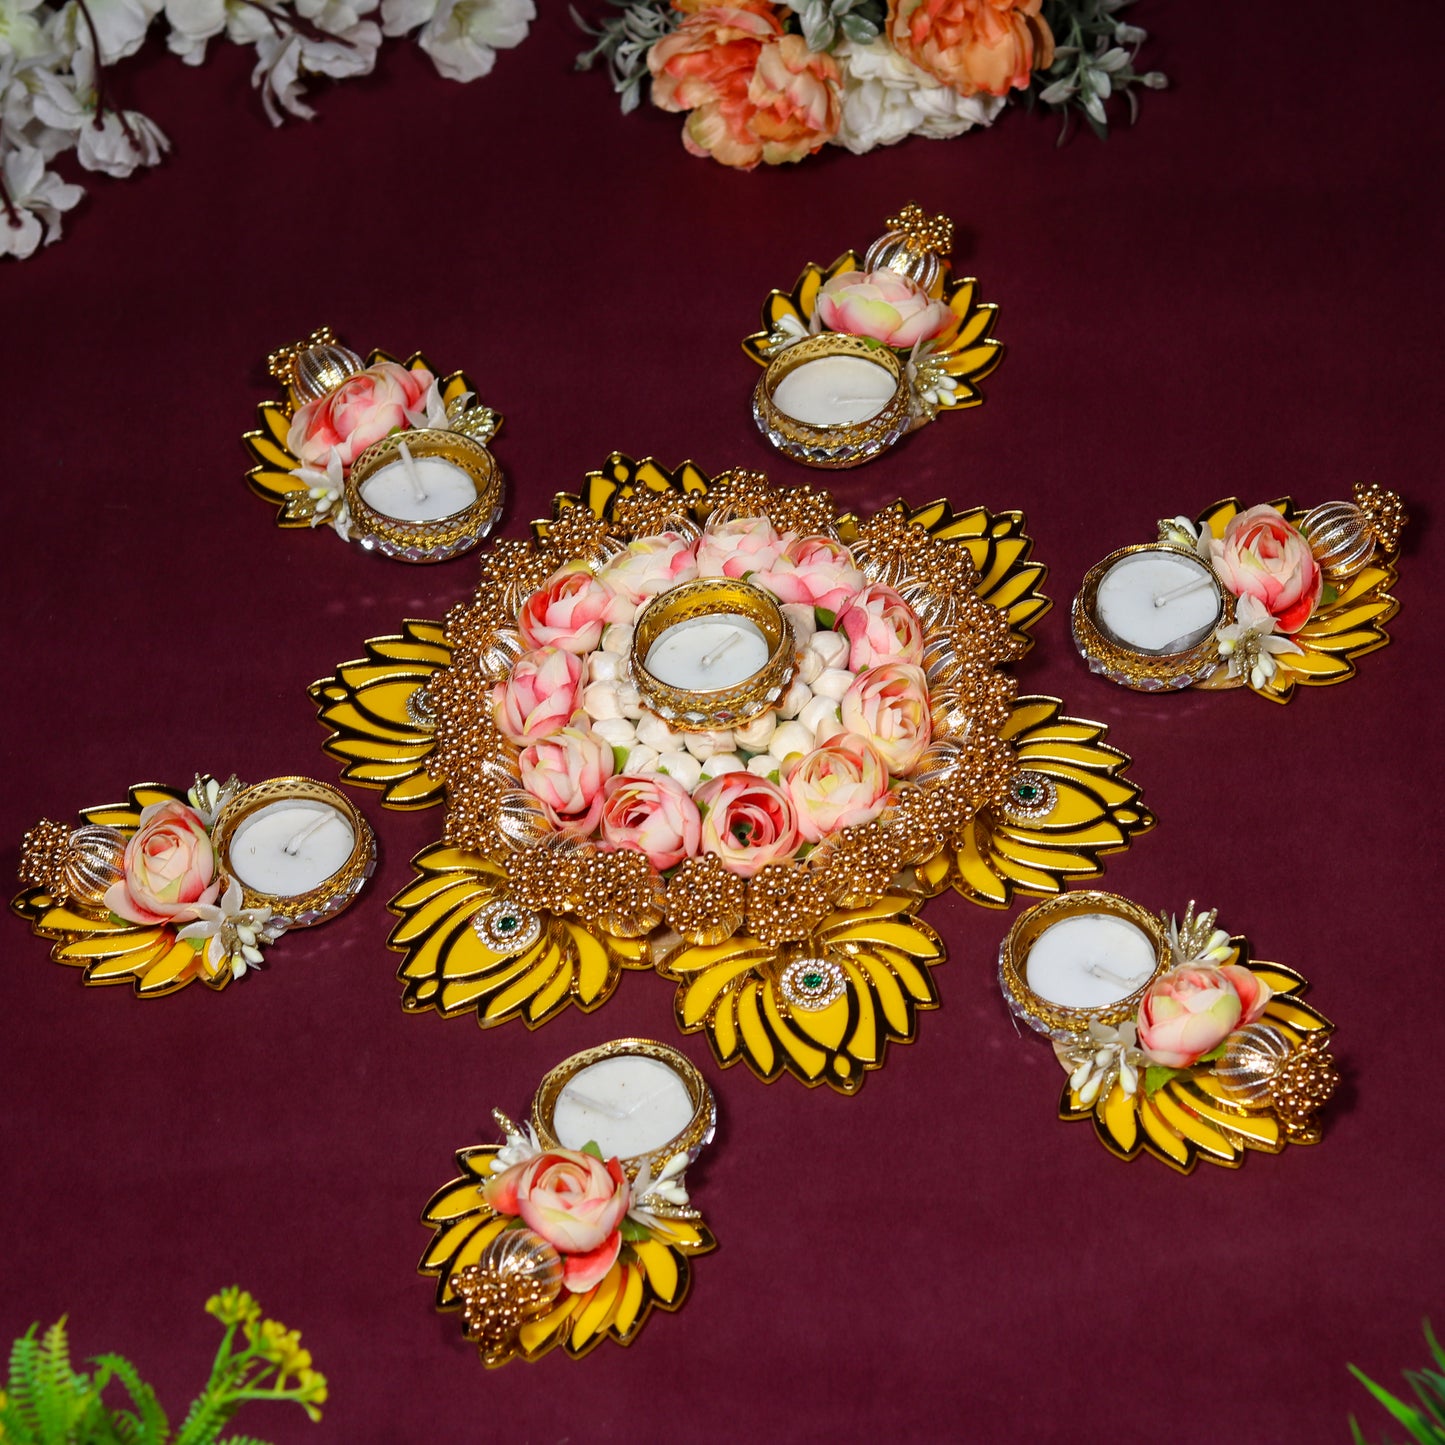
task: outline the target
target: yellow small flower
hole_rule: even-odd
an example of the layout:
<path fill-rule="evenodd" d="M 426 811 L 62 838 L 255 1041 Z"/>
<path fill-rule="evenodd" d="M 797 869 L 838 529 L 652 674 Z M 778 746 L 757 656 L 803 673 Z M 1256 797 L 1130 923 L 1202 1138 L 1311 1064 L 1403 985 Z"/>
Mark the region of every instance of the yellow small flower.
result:
<path fill-rule="evenodd" d="M 209 1299 L 204 1308 L 226 1326 L 243 1324 L 248 1326 L 260 1316 L 261 1308 L 249 1293 L 236 1287 L 228 1287 Z"/>
<path fill-rule="evenodd" d="M 314 1421 L 319 1421 L 321 1417 L 320 1407 L 328 1398 L 327 1383 L 324 1375 L 312 1369 L 303 1367 L 299 1372 L 297 1387 L 299 1391 L 298 1399 L 308 1415 Z"/>

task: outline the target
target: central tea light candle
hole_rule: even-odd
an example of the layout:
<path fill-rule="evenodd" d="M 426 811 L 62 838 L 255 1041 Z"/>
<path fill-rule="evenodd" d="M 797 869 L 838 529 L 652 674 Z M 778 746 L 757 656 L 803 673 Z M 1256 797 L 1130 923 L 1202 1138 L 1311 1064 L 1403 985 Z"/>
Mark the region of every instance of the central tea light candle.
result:
<path fill-rule="evenodd" d="M 640 1055 L 621 1054 L 581 1069 L 560 1089 L 553 1108 L 552 1129 L 561 1146 L 578 1150 L 589 1142 L 595 1143 L 605 1157 L 632 1158 L 660 1150 L 685 1131 L 695 1115 L 695 1104 L 683 1079 L 664 1062 Z"/>
<path fill-rule="evenodd" d="M 226 861 L 227 868 L 245 887 L 270 896 L 291 897 L 312 891 L 341 870 L 351 857 L 356 845 L 355 830 L 339 810 L 321 802 L 297 799 L 271 803 L 246 816 L 230 835 Z"/>
<path fill-rule="evenodd" d="M 439 457 L 431 456 L 412 458 L 404 445 L 398 449 L 404 453 L 399 459 L 376 470 L 359 486 L 359 493 L 369 507 L 387 516 L 411 522 L 437 521 L 457 514 L 474 505 L 478 496 L 477 486 L 466 470 Z"/>
<path fill-rule="evenodd" d="M 898 386 L 896 379 L 883 367 L 862 357 L 838 355 L 820 357 L 793 368 L 777 384 L 772 395 L 773 405 L 790 417 L 816 426 L 857 424 L 876 417 L 893 398 Z"/>
<path fill-rule="evenodd" d="M 645 666 L 654 677 L 675 688 L 704 691 L 734 686 L 760 671 L 767 664 L 772 648 L 760 628 L 743 615 L 726 613 L 694 618 L 673 625 L 662 632 L 646 653 Z"/>
<path fill-rule="evenodd" d="M 1028 987 L 1042 999 L 1065 1008 L 1091 1010 L 1117 1003 L 1145 985 L 1154 974 L 1158 962 L 1154 941 L 1144 931 L 1123 918 L 1103 913 L 1084 913 L 1062 919 L 1043 930 L 1028 949 L 1023 970 Z"/>
<path fill-rule="evenodd" d="M 1155 656 L 1185 652 L 1206 639 L 1220 620 L 1222 609 L 1220 586 L 1210 568 L 1198 558 L 1173 548 L 1150 548 L 1132 552 L 1110 566 L 1098 583 L 1094 608 L 1096 622 L 1109 637 L 1141 653 Z"/>

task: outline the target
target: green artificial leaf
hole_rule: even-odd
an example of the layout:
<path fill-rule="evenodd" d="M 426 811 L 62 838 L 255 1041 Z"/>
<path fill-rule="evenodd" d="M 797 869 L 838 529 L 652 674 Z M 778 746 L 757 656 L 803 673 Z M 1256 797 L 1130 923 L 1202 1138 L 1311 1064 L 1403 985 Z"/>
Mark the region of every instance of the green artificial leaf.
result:
<path fill-rule="evenodd" d="M 1212 1050 L 1200 1056 L 1196 1062 L 1201 1063 L 1206 1063 L 1219 1059 L 1224 1055 L 1227 1041 L 1223 1041 Z"/>
<path fill-rule="evenodd" d="M 614 772 L 619 775 L 625 770 L 629 749 L 613 744 L 612 749 L 614 764 Z"/>
<path fill-rule="evenodd" d="M 1176 1075 L 1180 1071 L 1163 1066 L 1155 1065 L 1150 1065 L 1146 1067 L 1144 1084 L 1146 1095 L 1151 1096 L 1161 1087 Z"/>
<path fill-rule="evenodd" d="M 1322 586 L 1318 607 L 1326 607 L 1336 602 L 1340 594 L 1337 588 L 1329 584 Z"/>
<path fill-rule="evenodd" d="M 819 630 L 833 630 L 836 622 L 836 613 L 826 608 L 815 606 L 814 611 Z"/>
<path fill-rule="evenodd" d="M 587 1153 L 601 1162 L 605 1162 L 604 1157 L 601 1152 L 599 1147 L 595 1141 L 590 1140 L 583 1145 L 580 1152 Z"/>
<path fill-rule="evenodd" d="M 145 1445 L 162 1445 L 169 1439 L 170 1431 L 168 1419 L 153 1389 L 142 1379 L 133 1363 L 118 1354 L 105 1354 L 94 1358 L 92 1362 L 121 1383 L 129 1395 L 136 1409 L 135 1419 L 141 1432 L 132 1437 Z"/>
<path fill-rule="evenodd" d="M 625 1215 L 619 1226 L 619 1232 L 624 1242 L 642 1242 L 647 1240 L 652 1236 L 647 1227 Z"/>

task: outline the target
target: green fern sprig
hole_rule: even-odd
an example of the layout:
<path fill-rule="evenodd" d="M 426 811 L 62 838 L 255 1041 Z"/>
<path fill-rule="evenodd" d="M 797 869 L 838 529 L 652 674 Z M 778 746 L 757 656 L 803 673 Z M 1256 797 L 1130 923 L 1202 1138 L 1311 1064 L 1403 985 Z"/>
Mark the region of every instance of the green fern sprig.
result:
<path fill-rule="evenodd" d="M 1445 1445 L 1445 1353 L 1426 1319 L 1424 1331 L 1436 1369 L 1402 1372 L 1423 1409 L 1418 1409 L 1375 1382 L 1352 1364 L 1347 1367 L 1395 1421 L 1406 1428 L 1416 1445 Z M 1352 1438 L 1356 1445 L 1366 1445 L 1365 1438 L 1356 1420 L 1351 1416 Z"/>

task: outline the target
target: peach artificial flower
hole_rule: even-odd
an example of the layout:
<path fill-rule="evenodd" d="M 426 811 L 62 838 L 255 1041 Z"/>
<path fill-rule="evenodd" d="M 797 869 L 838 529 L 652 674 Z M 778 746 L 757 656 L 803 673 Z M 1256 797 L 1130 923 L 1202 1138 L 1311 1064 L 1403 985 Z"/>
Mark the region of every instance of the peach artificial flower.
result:
<path fill-rule="evenodd" d="M 814 842 L 840 829 L 868 822 L 881 813 L 889 793 L 889 768 L 872 744 L 860 736 L 843 732 L 804 757 L 787 770 L 786 787 L 797 814 L 799 830 L 804 840 Z"/>
<path fill-rule="evenodd" d="M 683 144 L 692 155 L 711 156 L 725 164 L 749 171 L 762 161 L 771 164 L 795 161 L 815 152 L 837 132 L 840 121 L 841 82 L 836 62 L 827 53 L 811 51 L 801 35 L 785 34 L 773 7 L 758 0 L 738 5 L 711 5 L 690 11 L 676 30 L 655 43 L 648 54 L 654 104 L 663 110 L 688 112 L 683 131 Z"/>
<path fill-rule="evenodd" d="M 554 645 L 528 652 L 518 659 L 506 681 L 494 686 L 492 698 L 492 711 L 497 727 L 507 739 L 519 746 L 529 745 L 564 727 L 578 706 L 585 663 L 577 654 Z"/>
<path fill-rule="evenodd" d="M 1206 538 L 1208 558 L 1220 579 L 1235 597 L 1255 596 L 1275 619 L 1279 631 L 1292 635 L 1305 625 L 1317 606 L 1324 579 L 1307 540 L 1273 507 L 1265 503 L 1237 514 L 1226 526 L 1222 538 Z"/>
<path fill-rule="evenodd" d="M 702 785 L 693 796 L 702 813 L 701 850 L 716 855 L 727 870 L 748 879 L 766 864 L 791 858 L 801 841 L 796 814 L 790 799 L 780 788 L 765 779 L 743 770 L 720 774 Z"/>
<path fill-rule="evenodd" d="M 739 578 L 747 574 L 772 568 L 792 538 L 792 534 L 780 535 L 765 516 L 730 519 L 705 528 L 696 548 L 698 576 Z"/>
<path fill-rule="evenodd" d="M 427 393 L 435 378 L 426 368 L 409 369 L 397 363 L 383 361 L 353 375 L 326 396 L 305 404 L 295 413 L 288 431 L 287 449 L 305 465 L 324 468 L 334 447 L 343 467 L 348 467 L 364 449 L 391 433 L 411 426 L 410 416 L 423 410 Z"/>
<path fill-rule="evenodd" d="M 864 587 L 864 575 L 856 565 L 849 549 L 843 543 L 821 536 L 792 537 L 771 565 L 756 569 L 749 580 L 772 593 L 783 603 L 802 604 L 822 609 L 836 616 Z"/>
<path fill-rule="evenodd" d="M 669 532 L 637 539 L 628 544 L 626 551 L 609 561 L 597 574 L 599 581 L 635 609 L 657 594 L 681 583 L 694 579 L 698 574 L 693 542 L 681 534 Z"/>
<path fill-rule="evenodd" d="M 856 673 L 884 662 L 920 663 L 923 653 L 923 635 L 921 621 L 906 600 L 895 589 L 876 582 L 858 593 L 837 616 L 835 628 L 847 638 L 849 646 L 848 667 Z"/>
<path fill-rule="evenodd" d="M 701 815 L 689 792 L 671 777 L 661 774 L 646 776 L 613 776 L 604 786 L 600 825 L 605 844 L 612 849 L 629 848 L 644 854 L 659 873 L 697 854 L 700 845 Z"/>
<path fill-rule="evenodd" d="M 944 301 L 931 297 L 919 284 L 885 267 L 873 272 L 849 271 L 832 276 L 819 291 L 817 306 L 821 321 L 830 331 L 875 339 L 891 347 L 908 350 L 920 342 L 935 340 L 956 327 L 959 318 Z"/>
<path fill-rule="evenodd" d="M 965 97 L 981 92 L 1001 96 L 1011 89 L 1026 89 L 1034 69 L 1046 69 L 1053 63 L 1054 38 L 1047 22 L 1040 13 L 1042 0 L 890 0 L 885 32 L 897 53 Z"/>
<path fill-rule="evenodd" d="M 537 799 L 551 822 L 562 831 L 586 836 L 596 828 L 603 804 L 603 785 L 613 774 L 615 762 L 612 746 L 582 719 L 521 750 L 517 764 L 523 789 Z"/>
<path fill-rule="evenodd" d="M 1233 1031 L 1260 1018 L 1273 991 L 1247 968 L 1235 964 L 1223 966 L 1181 965 L 1153 980 L 1140 1002 L 1137 1025 L 1138 1041 L 1152 1063 L 1174 1069 L 1188 1068 L 1220 1045 Z"/>
<path fill-rule="evenodd" d="M 518 613 L 517 628 L 529 650 L 554 646 L 580 655 L 592 652 L 599 646 L 605 628 L 625 606 L 612 591 L 602 585 L 582 562 L 573 562 L 563 567 L 527 598 Z"/>
<path fill-rule="evenodd" d="M 489 1178 L 482 1186 L 483 1199 L 499 1214 L 516 1216 L 558 1251 L 563 1264 L 563 1283 L 571 1293 L 583 1293 L 602 1281 L 614 1263 L 622 1246 L 619 1228 L 631 1205 L 631 1190 L 618 1159 L 603 1161 L 586 1152 L 559 1148 L 535 1155 Z"/>
<path fill-rule="evenodd" d="M 205 823 L 197 811 L 179 800 L 151 804 L 140 813 L 137 829 L 126 844 L 123 859 L 123 877 L 107 889 L 103 902 L 110 911 L 126 921 L 144 925 L 184 924 L 200 917 L 197 906 L 213 904 L 222 887 L 216 878 L 214 852 Z"/>
<path fill-rule="evenodd" d="M 921 668 L 908 663 L 882 663 L 857 676 L 842 698 L 838 711 L 844 728 L 873 744 L 893 776 L 905 776 L 912 771 L 930 742 L 932 722 L 927 681 Z"/>

